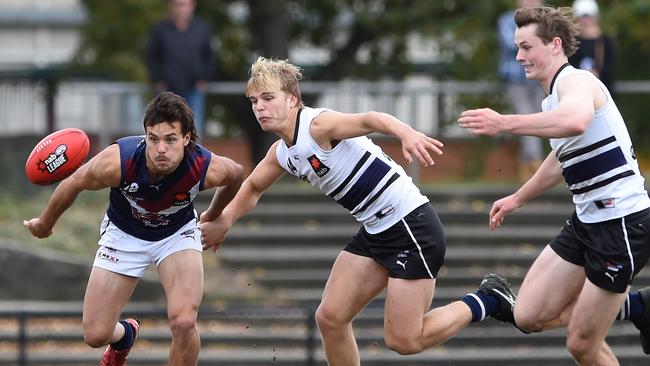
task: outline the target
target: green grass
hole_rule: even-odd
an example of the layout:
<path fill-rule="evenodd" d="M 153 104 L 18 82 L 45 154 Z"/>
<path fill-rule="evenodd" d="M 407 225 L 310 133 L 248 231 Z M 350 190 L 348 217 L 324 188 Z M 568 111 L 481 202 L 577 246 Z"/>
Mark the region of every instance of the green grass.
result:
<path fill-rule="evenodd" d="M 42 246 L 84 256 L 91 256 L 97 250 L 99 223 L 105 212 L 108 202 L 108 190 L 92 192 L 82 192 L 74 203 L 61 217 L 54 228 L 53 235 L 45 239 L 38 239 L 32 236 L 23 225 L 23 220 L 39 216 L 46 205 L 53 190 L 45 187 L 43 190 L 28 197 L 15 196 L 7 192 L 0 193 L 0 238 L 5 238 L 28 245 Z"/>

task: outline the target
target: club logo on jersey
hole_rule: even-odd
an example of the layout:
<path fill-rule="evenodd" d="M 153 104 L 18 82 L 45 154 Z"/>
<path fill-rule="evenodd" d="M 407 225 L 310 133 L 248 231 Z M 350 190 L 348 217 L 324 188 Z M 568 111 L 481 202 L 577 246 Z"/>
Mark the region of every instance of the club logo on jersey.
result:
<path fill-rule="evenodd" d="M 173 200 L 173 205 L 176 206 L 183 206 L 188 205 L 191 201 L 191 196 L 189 192 L 186 192 L 182 193 L 175 193 L 173 196 L 174 202 Z"/>
<path fill-rule="evenodd" d="M 308 160 L 312 168 L 318 177 L 322 177 L 329 172 L 330 168 L 323 164 L 316 155 L 313 155 L 308 158 Z"/>
<path fill-rule="evenodd" d="M 47 171 L 49 174 L 53 174 L 54 172 L 68 161 L 68 159 L 65 153 L 67 149 L 67 145 L 61 144 L 51 153 L 49 155 L 44 161 L 42 160 L 37 163 L 39 170 L 43 172 Z"/>
<path fill-rule="evenodd" d="M 123 187 L 122 190 L 129 193 L 134 193 L 138 191 L 139 189 L 139 185 L 135 182 L 128 184 Z"/>

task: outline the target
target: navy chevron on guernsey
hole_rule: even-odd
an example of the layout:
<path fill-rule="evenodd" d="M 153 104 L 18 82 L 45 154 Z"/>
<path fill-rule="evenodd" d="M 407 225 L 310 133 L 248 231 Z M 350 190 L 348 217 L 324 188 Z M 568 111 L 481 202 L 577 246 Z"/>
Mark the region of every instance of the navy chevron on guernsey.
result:
<path fill-rule="evenodd" d="M 330 197 L 334 197 L 338 195 L 350 182 L 356 174 L 361 168 L 371 155 L 370 152 L 366 151 L 362 157 L 355 166 L 352 171 L 342 183 L 333 191 L 329 194 Z"/>
<path fill-rule="evenodd" d="M 359 178 L 347 192 L 344 196 L 337 200 L 338 203 L 350 211 L 351 211 L 361 203 L 375 188 L 379 183 L 390 171 L 390 167 L 385 163 L 379 159 L 375 159 L 362 174 Z"/>
<path fill-rule="evenodd" d="M 379 197 L 380 197 L 383 192 L 394 182 L 400 177 L 399 173 L 394 173 L 376 194 L 371 197 L 364 205 L 364 206 L 357 210 L 351 213 L 355 215 L 364 211 Z"/>
<path fill-rule="evenodd" d="M 594 178 L 611 171 L 622 166 L 626 166 L 627 164 L 625 157 L 619 146 L 615 148 L 582 161 L 574 164 L 566 166 L 563 170 L 563 175 L 566 181 L 570 185 L 574 185 Z M 625 169 L 627 170 L 633 173 L 630 169 Z"/>

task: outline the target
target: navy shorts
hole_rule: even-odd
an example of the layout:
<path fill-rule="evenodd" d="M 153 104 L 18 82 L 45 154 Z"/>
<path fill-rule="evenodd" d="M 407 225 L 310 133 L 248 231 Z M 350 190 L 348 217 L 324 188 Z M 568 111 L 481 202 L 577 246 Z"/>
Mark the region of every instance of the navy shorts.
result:
<path fill-rule="evenodd" d="M 595 285 L 610 292 L 624 293 L 636 274 L 644 267 L 650 256 L 650 208 L 619 218 L 597 223 L 582 223 L 574 213 L 557 237 L 551 241 L 550 246 L 560 257 L 571 263 L 584 267 L 587 278 Z"/>
<path fill-rule="evenodd" d="M 344 250 L 354 254 L 372 258 L 378 263 L 389 271 L 389 276 L 393 278 L 412 279 L 436 278 L 439 270 L 443 263 L 446 249 L 446 243 L 442 226 L 438 215 L 430 204 L 426 203 L 414 210 L 405 217 L 386 230 L 376 234 L 370 234 L 362 227 L 359 231 L 346 246 Z"/>

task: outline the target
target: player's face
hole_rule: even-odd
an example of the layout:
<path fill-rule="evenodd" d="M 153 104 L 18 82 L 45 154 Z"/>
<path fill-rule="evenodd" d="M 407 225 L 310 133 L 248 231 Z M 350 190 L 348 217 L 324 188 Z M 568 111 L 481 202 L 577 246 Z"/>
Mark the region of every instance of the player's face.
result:
<path fill-rule="evenodd" d="M 544 44 L 541 38 L 536 35 L 537 24 L 530 24 L 516 29 L 515 33 L 515 42 L 518 49 L 516 60 L 521 63 L 524 68 L 527 79 L 541 81 L 548 77 L 549 73 L 548 69 L 552 61 L 552 53 L 553 43 Z"/>
<path fill-rule="evenodd" d="M 268 92 L 261 92 L 253 89 L 249 94 L 249 99 L 251 103 L 254 114 L 262 129 L 268 132 L 278 132 L 287 125 L 287 121 L 291 112 L 291 108 L 296 106 L 296 97 L 288 94 L 282 91 Z"/>
<path fill-rule="evenodd" d="M 146 127 L 147 168 L 152 173 L 158 175 L 166 175 L 172 172 L 178 167 L 184 156 L 184 149 L 188 144 L 190 140 L 189 133 L 183 136 L 181 130 L 181 123 L 177 121 L 172 123 L 163 122 L 155 125 Z"/>

